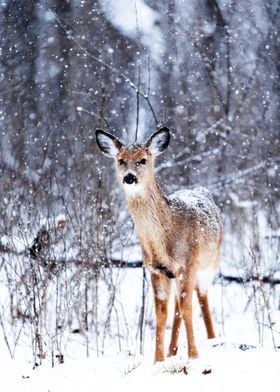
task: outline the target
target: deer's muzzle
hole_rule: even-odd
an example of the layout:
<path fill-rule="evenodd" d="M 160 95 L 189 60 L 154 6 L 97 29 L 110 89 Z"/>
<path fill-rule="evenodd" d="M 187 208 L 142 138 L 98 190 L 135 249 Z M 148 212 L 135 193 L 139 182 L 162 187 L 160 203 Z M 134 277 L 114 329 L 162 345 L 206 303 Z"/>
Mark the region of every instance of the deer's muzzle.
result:
<path fill-rule="evenodd" d="M 133 183 L 137 184 L 138 182 L 137 178 L 134 174 L 130 173 L 128 173 L 128 175 L 127 173 L 123 179 L 123 182 L 127 184 L 133 184 Z"/>

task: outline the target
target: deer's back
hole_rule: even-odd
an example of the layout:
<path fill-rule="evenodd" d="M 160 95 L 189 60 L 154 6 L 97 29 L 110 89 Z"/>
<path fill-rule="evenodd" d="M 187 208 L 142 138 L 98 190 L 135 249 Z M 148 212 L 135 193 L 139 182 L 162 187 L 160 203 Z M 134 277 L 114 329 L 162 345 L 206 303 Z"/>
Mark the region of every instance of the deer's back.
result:
<path fill-rule="evenodd" d="M 173 213 L 177 218 L 178 222 L 183 226 L 191 226 L 195 229 L 199 229 L 198 234 L 205 232 L 210 236 L 214 238 L 220 234 L 221 230 L 221 220 L 219 211 L 211 196 L 210 192 L 206 189 L 202 187 L 199 187 L 192 190 L 181 190 L 177 191 L 168 197 L 168 202 Z"/>
<path fill-rule="evenodd" d="M 180 190 L 175 192 L 168 197 L 168 201 L 170 206 L 175 214 L 177 214 L 180 219 L 180 216 L 183 222 L 187 220 L 189 225 L 189 219 L 201 222 L 202 220 L 209 230 L 214 234 L 221 229 L 221 220 L 219 211 L 209 191 L 203 187 L 199 187 L 191 190 L 189 189 Z"/>
<path fill-rule="evenodd" d="M 200 259 L 201 267 L 210 258 L 217 258 L 213 256 L 218 254 L 220 248 L 222 233 L 222 225 L 219 211 L 211 196 L 210 192 L 202 187 L 191 190 L 181 190 L 176 192 L 171 195 L 167 199 L 173 215 L 173 232 L 176 232 L 177 243 L 181 244 L 182 248 L 188 249 Z"/>

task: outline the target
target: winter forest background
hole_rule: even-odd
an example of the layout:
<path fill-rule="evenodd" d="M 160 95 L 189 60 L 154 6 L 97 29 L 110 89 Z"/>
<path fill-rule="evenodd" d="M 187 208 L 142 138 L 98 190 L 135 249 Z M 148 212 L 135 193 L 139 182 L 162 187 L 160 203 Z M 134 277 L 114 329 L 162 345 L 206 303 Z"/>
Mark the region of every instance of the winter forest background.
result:
<path fill-rule="evenodd" d="M 144 350 L 145 336 L 153 332 L 153 310 L 148 279 L 141 269 L 116 268 L 117 264 L 142 261 L 139 247 L 126 207 L 126 203 L 115 179 L 112 161 L 101 155 L 96 146 L 94 134 L 96 128 L 106 129 L 126 141 L 143 141 L 162 124 L 168 126 L 173 134 L 170 149 L 157 160 L 157 174 L 164 190 L 169 193 L 180 188 L 202 185 L 210 189 L 222 212 L 225 228 L 225 235 L 220 272 L 216 282 L 219 287 L 221 309 L 216 311 L 216 321 L 226 333 L 227 316 L 233 311 L 225 293 L 226 288 L 238 284 L 238 301 L 244 303 L 244 314 L 251 308 L 260 342 L 268 329 L 274 345 L 280 329 L 275 330 L 272 312 L 280 307 L 279 284 L 280 211 L 279 198 L 280 11 L 280 2 L 275 0 L 172 0 L 160 1 L 146 0 L 52 1 L 0 0 L 0 215 L 0 328 L 8 351 L 13 357 L 21 347 L 29 344 L 35 363 L 46 357 L 61 359 L 68 342 L 77 343 L 85 353 L 99 354 L 111 349 L 111 341 L 132 352 Z"/>

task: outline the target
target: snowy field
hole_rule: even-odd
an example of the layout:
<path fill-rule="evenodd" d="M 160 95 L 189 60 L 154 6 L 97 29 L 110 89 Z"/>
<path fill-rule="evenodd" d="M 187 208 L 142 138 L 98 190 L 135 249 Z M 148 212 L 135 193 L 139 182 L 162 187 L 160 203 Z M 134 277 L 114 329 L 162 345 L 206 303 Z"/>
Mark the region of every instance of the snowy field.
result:
<path fill-rule="evenodd" d="M 177 372 L 183 363 L 182 358 L 175 358 L 160 365 L 152 365 L 152 354 L 142 357 L 131 358 L 127 355 L 123 354 L 99 358 L 83 359 L 75 360 L 68 357 L 65 363 L 51 368 L 48 364 L 32 370 L 24 361 L 17 360 L 13 361 L 2 355 L 0 362 L 1 370 L 1 390 L 8 391 L 30 391 L 47 392 L 76 391 L 82 388 L 83 392 L 98 390 L 106 390 L 128 391 L 132 389 L 141 390 L 146 388 L 150 390 L 154 389 L 162 391 L 168 391 L 176 386 L 195 391 L 228 391 L 245 390 L 262 391 L 269 385 L 274 389 L 279 379 L 280 364 L 279 359 L 279 354 L 270 349 L 250 348 L 244 351 L 240 349 L 240 345 L 221 339 L 216 339 L 215 341 L 207 342 L 200 346 L 201 359 L 191 364 L 187 376 L 184 371 Z M 205 368 L 205 363 L 212 368 L 211 373 L 206 375 L 201 374 L 201 369 Z"/>
<path fill-rule="evenodd" d="M 279 313 L 274 313 L 274 330 L 264 326 L 261 330 L 257 324 L 252 301 L 248 303 L 248 291 L 236 284 L 231 284 L 227 286 L 217 283 L 211 288 L 210 295 L 217 334 L 217 339 L 207 341 L 198 308 L 195 303 L 195 326 L 200 359 L 188 363 L 185 356 L 186 348 L 184 330 L 181 331 L 179 348 L 177 356 L 168 359 L 163 363 L 153 365 L 154 328 L 146 326 L 144 355 L 140 355 L 124 348 L 120 349 L 115 339 L 107 343 L 105 353 L 97 356 L 94 349 L 94 342 L 89 342 L 89 358 L 85 354 L 83 337 L 78 334 L 71 337 L 64 344 L 64 363 L 60 364 L 55 358 L 53 367 L 49 356 L 44 360 L 42 365 L 34 368 L 30 354 L 30 347 L 24 343 L 19 343 L 14 360 L 10 358 L 3 340 L 1 344 L 0 366 L 1 370 L 1 390 L 6 391 L 59 392 L 63 391 L 74 392 L 80 389 L 84 391 L 105 390 L 129 391 L 132 389 L 141 390 L 146 388 L 150 390 L 170 391 L 174 386 L 192 391 L 228 391 L 245 390 L 261 391 L 269 385 L 275 386 L 279 377 L 280 365 L 280 354 L 274 346 L 279 347 L 280 343 L 279 331 L 280 323 Z M 139 318 L 132 310 L 135 297 L 131 294 L 137 287 L 137 273 L 140 282 L 140 272 L 127 271 L 119 295 L 120 301 L 126 301 L 130 334 L 128 347 L 135 348 L 133 322 Z M 146 313 L 152 312 L 152 296 L 148 289 Z M 170 322 L 169 320 L 166 335 L 167 345 L 170 332 Z M 206 369 L 208 374 L 202 373 Z"/>

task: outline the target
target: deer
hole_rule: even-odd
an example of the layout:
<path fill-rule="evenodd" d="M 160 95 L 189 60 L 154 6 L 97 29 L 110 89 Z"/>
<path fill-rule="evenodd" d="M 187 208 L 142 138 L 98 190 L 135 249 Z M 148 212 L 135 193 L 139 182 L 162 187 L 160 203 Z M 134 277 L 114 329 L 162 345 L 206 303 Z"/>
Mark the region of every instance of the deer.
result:
<path fill-rule="evenodd" d="M 132 218 L 141 247 L 144 267 L 149 271 L 154 297 L 156 325 L 155 332 L 156 336 L 155 345 L 154 363 L 165 361 L 165 352 L 164 343 L 172 281 L 175 281 L 176 292 L 175 296 L 174 315 L 167 357 L 177 355 L 179 333 L 182 320 L 185 326 L 189 361 L 198 358 L 198 352 L 195 340 L 193 322 L 193 293 L 196 292 L 207 334 L 208 339 L 215 338 L 213 323 L 208 298 L 208 289 L 211 284 L 217 270 L 222 240 L 222 224 L 219 210 L 213 200 L 209 191 L 202 187 L 178 190 L 169 196 L 165 195 L 156 179 L 154 168 L 155 158 L 166 150 L 170 141 L 170 130 L 166 127 L 162 127 L 151 135 L 143 144 L 134 143 L 126 144 L 112 134 L 99 129 L 96 130 L 96 142 L 102 153 L 109 157 L 114 158 L 117 176 L 126 196 L 129 211 Z"/>

